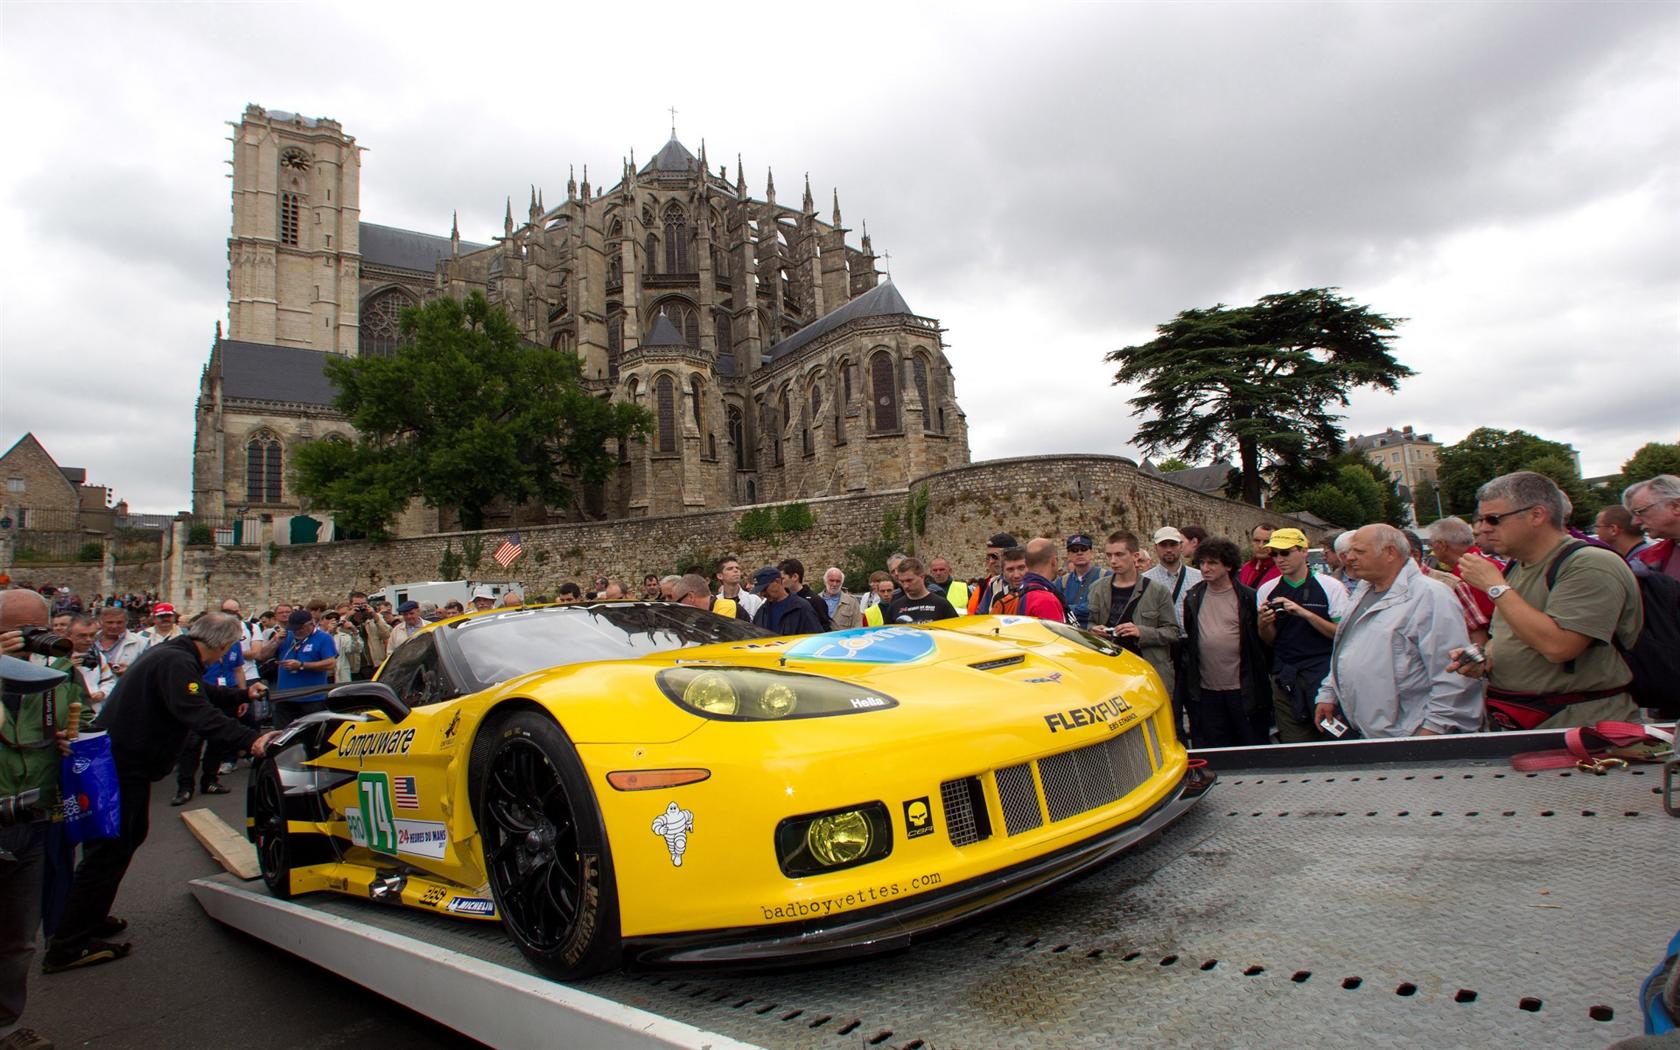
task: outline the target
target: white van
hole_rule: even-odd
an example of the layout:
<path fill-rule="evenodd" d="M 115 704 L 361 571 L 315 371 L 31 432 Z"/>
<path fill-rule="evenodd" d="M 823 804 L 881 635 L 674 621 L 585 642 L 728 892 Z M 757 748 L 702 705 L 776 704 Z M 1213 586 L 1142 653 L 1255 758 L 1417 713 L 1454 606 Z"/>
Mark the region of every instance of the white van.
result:
<path fill-rule="evenodd" d="M 370 603 L 376 604 L 382 601 L 390 601 L 394 608 L 409 600 L 422 603 L 433 602 L 441 607 L 451 600 L 459 601 L 466 608 L 470 608 L 471 594 L 480 586 L 488 586 L 499 603 L 505 594 L 511 592 L 517 594 L 523 599 L 523 584 L 517 581 L 495 581 L 464 580 L 460 581 L 425 581 L 390 585 L 369 596 Z"/>

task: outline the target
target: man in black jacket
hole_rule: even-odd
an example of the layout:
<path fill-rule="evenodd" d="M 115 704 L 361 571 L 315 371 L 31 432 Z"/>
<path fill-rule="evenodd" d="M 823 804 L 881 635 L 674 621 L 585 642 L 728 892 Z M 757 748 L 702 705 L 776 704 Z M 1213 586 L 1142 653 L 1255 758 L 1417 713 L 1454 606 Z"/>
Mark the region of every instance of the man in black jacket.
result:
<path fill-rule="evenodd" d="M 189 730 L 228 749 L 228 753 L 249 752 L 260 757 L 275 733 L 258 734 L 230 714 L 264 689 L 259 681 L 244 691 L 202 682 L 205 666 L 223 657 L 242 636 L 239 619 L 223 612 L 201 615 L 187 634 L 158 644 L 141 655 L 123 677 L 92 728 L 107 731 L 118 778 L 121 820 L 117 837 L 88 843 L 75 874 L 65 911 L 45 956 L 44 971 L 54 972 L 122 958 L 132 946 L 105 940 L 120 933 L 127 924 L 108 913 L 132 857 L 147 836 L 150 787 L 171 772 Z"/>
<path fill-rule="evenodd" d="M 1263 745 L 1269 742 L 1271 691 L 1269 679 L 1270 655 L 1259 634 L 1255 591 L 1236 579 L 1242 559 L 1234 543 L 1223 539 L 1211 539 L 1200 545 L 1196 558 L 1204 580 L 1192 587 L 1184 599 L 1182 661 L 1178 671 L 1175 698 L 1188 714 L 1193 745 L 1198 748 Z"/>
<path fill-rule="evenodd" d="M 753 615 L 752 624 L 782 635 L 823 633 L 821 626 L 809 602 L 788 590 L 783 572 L 775 566 L 765 566 L 756 572 L 752 581 L 756 591 L 765 601 Z"/>
<path fill-rule="evenodd" d="M 812 591 L 804 582 L 805 567 L 799 559 L 789 558 L 780 562 L 778 567 L 782 574 L 784 584 L 788 592 L 804 599 L 811 607 L 821 631 L 826 632 L 833 630 L 826 602 Z"/>

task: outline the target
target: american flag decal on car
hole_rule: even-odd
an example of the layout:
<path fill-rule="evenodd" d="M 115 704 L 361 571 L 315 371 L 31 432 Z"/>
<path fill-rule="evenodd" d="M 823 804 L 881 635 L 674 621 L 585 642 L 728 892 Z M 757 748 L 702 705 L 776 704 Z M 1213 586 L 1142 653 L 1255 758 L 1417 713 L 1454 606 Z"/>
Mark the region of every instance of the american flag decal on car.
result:
<path fill-rule="evenodd" d="M 396 776 L 391 779 L 394 803 L 397 809 L 418 809 L 419 805 L 415 777 L 411 776 Z"/>

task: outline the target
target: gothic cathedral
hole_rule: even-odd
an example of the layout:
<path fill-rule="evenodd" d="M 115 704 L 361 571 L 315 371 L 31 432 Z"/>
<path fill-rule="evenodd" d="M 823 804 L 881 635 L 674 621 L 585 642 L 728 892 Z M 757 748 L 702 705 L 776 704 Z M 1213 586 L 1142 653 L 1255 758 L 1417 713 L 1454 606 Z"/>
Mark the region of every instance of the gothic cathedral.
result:
<path fill-rule="evenodd" d="M 892 282 L 881 278 L 866 229 L 856 248 L 847 244 L 836 193 L 829 222 L 818 218 L 807 178 L 798 208 L 778 204 L 771 174 L 761 200 L 749 197 L 739 162 L 733 183 L 673 137 L 640 169 L 631 157 L 609 189 L 568 178 L 566 200 L 550 208 L 534 188 L 524 222 L 516 224 L 509 200 L 501 237 L 486 245 L 365 222 L 359 207 L 360 148 L 337 122 L 252 107 L 234 127 L 228 331 L 219 331 L 201 380 L 194 455 L 194 512 L 212 519 L 279 522 L 302 513 L 289 469 L 291 451 L 309 440 L 343 440 L 352 436 L 321 368 L 328 354 L 390 354 L 400 346 L 399 311 L 432 297 L 479 291 L 504 309 L 532 342 L 579 355 L 587 384 L 601 396 L 641 403 L 657 420 L 653 433 L 624 449 L 618 476 L 571 508 L 509 507 L 490 517 L 497 524 L 675 514 L 772 501 L 900 488 L 919 475 L 969 462 L 967 433 L 937 320 L 914 314 Z M 452 528 L 435 509 L 415 505 L 398 525 L 400 535 Z"/>

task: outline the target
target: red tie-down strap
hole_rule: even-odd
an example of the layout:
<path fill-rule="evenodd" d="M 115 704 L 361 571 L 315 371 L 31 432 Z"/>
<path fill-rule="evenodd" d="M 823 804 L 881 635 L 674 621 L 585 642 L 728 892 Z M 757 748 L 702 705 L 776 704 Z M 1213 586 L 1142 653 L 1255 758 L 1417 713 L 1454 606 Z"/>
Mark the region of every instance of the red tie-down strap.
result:
<path fill-rule="evenodd" d="M 1615 721 L 1602 721 L 1592 726 L 1569 728 L 1565 734 L 1565 749 L 1521 753 L 1511 757 L 1511 766 L 1518 771 L 1529 772 L 1560 768 L 1576 767 L 1585 772 L 1601 774 L 1616 765 L 1624 766 L 1630 761 L 1653 762 L 1674 751 L 1675 728 Z"/>

